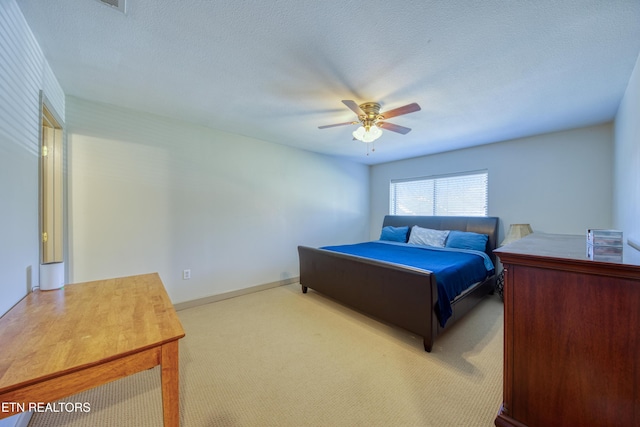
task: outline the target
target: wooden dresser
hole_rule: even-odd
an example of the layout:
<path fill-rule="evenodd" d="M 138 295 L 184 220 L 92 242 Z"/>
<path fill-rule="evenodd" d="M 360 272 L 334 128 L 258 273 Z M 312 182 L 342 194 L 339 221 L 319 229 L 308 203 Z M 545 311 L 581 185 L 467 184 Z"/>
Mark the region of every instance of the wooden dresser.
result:
<path fill-rule="evenodd" d="M 640 252 L 625 244 L 623 259 L 605 262 L 587 258 L 586 236 L 551 235 L 535 233 L 495 251 L 505 268 L 504 308 L 504 359 L 503 404 L 495 421 L 495 426 L 640 426 Z"/>

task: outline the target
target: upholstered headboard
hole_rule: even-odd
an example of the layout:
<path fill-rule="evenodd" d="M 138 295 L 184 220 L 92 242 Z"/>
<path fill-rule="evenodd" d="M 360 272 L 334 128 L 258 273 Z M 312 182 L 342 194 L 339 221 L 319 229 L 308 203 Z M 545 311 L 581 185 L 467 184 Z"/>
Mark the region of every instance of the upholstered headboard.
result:
<path fill-rule="evenodd" d="M 497 247 L 499 217 L 436 216 L 404 216 L 386 215 L 383 222 L 383 227 L 388 226 L 407 226 L 411 227 L 415 225 L 421 227 L 442 230 L 455 230 L 471 232 L 488 235 L 487 245 L 485 251 L 496 265 L 496 258 L 492 251 Z"/>

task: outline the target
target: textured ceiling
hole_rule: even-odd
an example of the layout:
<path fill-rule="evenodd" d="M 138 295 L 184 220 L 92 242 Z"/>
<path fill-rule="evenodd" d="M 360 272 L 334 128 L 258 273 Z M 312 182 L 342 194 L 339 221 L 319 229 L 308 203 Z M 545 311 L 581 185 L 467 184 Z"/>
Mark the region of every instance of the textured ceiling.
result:
<path fill-rule="evenodd" d="M 610 121 L 615 114 L 640 50 L 640 0 L 486 0 L 482 1 L 372 0 L 128 0 L 125 15 L 95 0 L 16 0 L 66 94 L 167 116 L 226 131 L 372 164 Z M 351 139 L 355 125 L 319 130 L 317 126 L 354 120 L 355 115 L 340 102 L 344 100 L 381 102 L 383 112 L 416 101 L 423 110 L 389 121 L 413 129 L 407 136 L 386 131 L 375 144 L 376 152 L 366 157 L 365 144 Z"/>

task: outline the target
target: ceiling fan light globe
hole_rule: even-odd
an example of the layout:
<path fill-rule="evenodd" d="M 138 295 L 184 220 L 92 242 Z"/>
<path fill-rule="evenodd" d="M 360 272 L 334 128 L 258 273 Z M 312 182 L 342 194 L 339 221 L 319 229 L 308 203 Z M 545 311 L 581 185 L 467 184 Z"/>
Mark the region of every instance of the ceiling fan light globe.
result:
<path fill-rule="evenodd" d="M 362 126 L 360 126 L 352 133 L 353 137 L 358 140 L 363 141 L 364 136 L 366 132 L 365 128 Z"/>
<path fill-rule="evenodd" d="M 379 138 L 382 134 L 382 132 L 377 126 L 373 125 L 369 127 L 369 130 L 366 130 L 364 126 L 361 126 L 352 133 L 353 137 L 358 140 L 362 141 L 366 143 L 372 142 Z"/>
<path fill-rule="evenodd" d="M 375 125 L 372 125 L 369 130 L 369 134 L 373 137 L 374 140 L 378 138 L 382 135 L 382 132 L 380 128 Z"/>
<path fill-rule="evenodd" d="M 379 128 L 375 126 L 371 126 L 368 132 L 365 132 L 361 140 L 366 143 L 372 142 L 379 138 L 382 134 L 382 132 Z"/>

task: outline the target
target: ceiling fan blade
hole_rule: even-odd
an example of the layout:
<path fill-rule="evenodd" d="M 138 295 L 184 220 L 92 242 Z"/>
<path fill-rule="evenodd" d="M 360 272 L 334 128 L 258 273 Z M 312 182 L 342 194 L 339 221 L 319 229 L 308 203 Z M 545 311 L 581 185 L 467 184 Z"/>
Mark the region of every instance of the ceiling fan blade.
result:
<path fill-rule="evenodd" d="M 340 126 L 356 124 L 358 122 L 350 121 L 348 122 L 346 122 L 335 124 L 320 126 L 317 128 L 322 129 L 323 129 L 335 127 Z"/>
<path fill-rule="evenodd" d="M 401 126 L 386 122 L 379 122 L 375 125 L 383 129 L 391 131 L 405 135 L 411 131 L 411 128 L 409 128 Z"/>
<path fill-rule="evenodd" d="M 414 112 L 421 110 L 420 106 L 416 103 L 412 103 L 401 107 L 381 113 L 385 120 L 386 119 L 406 114 Z"/>
<path fill-rule="evenodd" d="M 345 105 L 355 113 L 358 117 L 365 114 L 360 108 L 358 104 L 351 100 L 342 100 L 342 103 Z"/>

